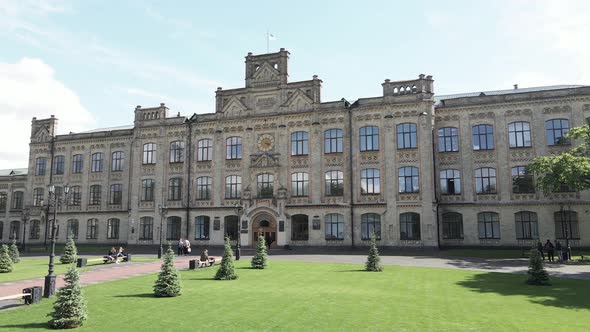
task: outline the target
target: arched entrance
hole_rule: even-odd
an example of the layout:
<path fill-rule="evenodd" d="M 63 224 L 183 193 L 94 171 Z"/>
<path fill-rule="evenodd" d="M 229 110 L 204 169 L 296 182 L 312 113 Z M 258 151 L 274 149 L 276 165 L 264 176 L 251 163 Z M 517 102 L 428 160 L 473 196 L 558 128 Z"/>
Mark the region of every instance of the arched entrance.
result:
<path fill-rule="evenodd" d="M 270 243 L 270 248 L 277 248 L 277 226 L 276 219 L 268 213 L 261 213 L 254 218 L 252 224 L 252 231 L 251 233 L 253 237 L 252 242 L 254 248 L 257 244 L 259 236 L 262 235 L 264 238 L 267 245 Z"/>

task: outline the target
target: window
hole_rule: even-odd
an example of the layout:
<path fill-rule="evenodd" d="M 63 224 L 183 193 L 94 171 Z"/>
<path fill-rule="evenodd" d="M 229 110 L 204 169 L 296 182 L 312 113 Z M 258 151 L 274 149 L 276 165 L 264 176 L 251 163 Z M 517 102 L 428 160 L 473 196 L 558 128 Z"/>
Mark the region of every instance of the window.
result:
<path fill-rule="evenodd" d="M 180 163 L 184 162 L 184 155 L 185 143 L 182 141 L 175 141 L 170 144 L 170 163 Z"/>
<path fill-rule="evenodd" d="M 87 223 L 87 229 L 86 238 L 89 239 L 97 239 L 98 237 L 98 219 L 92 218 L 94 219 L 89 219 Z"/>
<path fill-rule="evenodd" d="M 197 240 L 209 240 L 209 238 L 210 218 L 207 216 L 197 216 L 195 219 L 195 227 L 196 231 L 195 238 Z"/>
<path fill-rule="evenodd" d="M 154 199 L 154 195 L 155 181 L 152 179 L 143 179 L 142 182 L 141 201 L 153 201 Z"/>
<path fill-rule="evenodd" d="M 476 186 L 476 194 L 496 194 L 496 172 L 494 168 L 480 168 L 475 170 Z"/>
<path fill-rule="evenodd" d="M 11 240 L 18 240 L 19 238 L 20 222 L 18 221 L 12 221 L 10 225 L 10 229 L 9 238 Z"/>
<path fill-rule="evenodd" d="M 360 128 L 360 151 L 379 151 L 379 128 L 375 126 L 368 126 Z"/>
<path fill-rule="evenodd" d="M 272 174 L 264 173 L 263 174 L 259 174 L 257 177 L 257 186 L 258 196 L 261 198 L 269 198 L 273 196 L 274 191 L 273 187 L 274 177 Z"/>
<path fill-rule="evenodd" d="M 523 239 L 539 239 L 538 230 L 537 214 L 533 212 L 525 211 L 515 213 L 515 222 L 516 238 L 520 240 Z"/>
<path fill-rule="evenodd" d="M 237 240 L 238 234 L 239 236 L 239 220 L 238 216 L 233 215 L 231 216 L 226 216 L 224 219 L 224 228 L 225 236 L 229 237 L 229 239 L 233 241 Z"/>
<path fill-rule="evenodd" d="M 530 147 L 532 146 L 530 124 L 527 122 L 513 122 L 508 125 L 509 133 L 509 144 L 510 148 Z"/>
<path fill-rule="evenodd" d="M 149 164 L 155 164 L 156 162 L 156 148 L 157 148 L 155 143 L 147 143 L 143 145 L 143 162 L 142 162 L 144 165 Z"/>
<path fill-rule="evenodd" d="M 206 176 L 197 178 L 196 185 L 196 192 L 197 196 L 196 199 L 201 200 L 209 200 L 211 197 L 211 187 L 212 181 L 211 177 Z"/>
<path fill-rule="evenodd" d="M 116 218 L 112 218 L 107 221 L 107 239 L 118 239 L 119 237 L 119 232 L 120 220 Z"/>
<path fill-rule="evenodd" d="M 65 158 L 63 155 L 59 155 L 54 157 L 54 174 L 58 175 L 62 175 L 64 174 L 65 162 Z"/>
<path fill-rule="evenodd" d="M 420 240 L 421 236 L 420 235 L 420 215 L 416 213 L 408 212 L 410 213 L 404 213 L 400 214 L 400 240 Z"/>
<path fill-rule="evenodd" d="M 381 230 L 380 215 L 372 213 L 369 213 L 361 215 L 361 240 L 370 240 L 374 232 L 375 236 L 376 234 L 376 239 L 379 240 L 381 239 Z"/>
<path fill-rule="evenodd" d="M 70 188 L 70 192 L 69 194 L 70 200 L 69 205 L 74 206 L 80 206 L 81 202 L 81 187 L 79 186 L 73 186 Z"/>
<path fill-rule="evenodd" d="M 23 208 L 23 197 L 24 193 L 21 191 L 16 191 L 12 193 L 12 209 L 19 210 Z"/>
<path fill-rule="evenodd" d="M 31 220 L 30 225 L 29 238 L 32 239 L 39 239 L 40 237 L 40 221 L 38 220 Z"/>
<path fill-rule="evenodd" d="M 103 170 L 103 164 L 104 154 L 102 153 L 93 153 L 91 157 L 91 172 L 102 172 Z"/>
<path fill-rule="evenodd" d="M 7 193 L 3 192 L 0 192 L 0 211 L 5 211 L 7 207 Z"/>
<path fill-rule="evenodd" d="M 242 157 L 242 146 L 241 137 L 230 137 L 226 139 L 226 159 L 229 160 L 241 159 Z"/>
<path fill-rule="evenodd" d="M 324 151 L 326 154 L 333 153 L 343 153 L 343 134 L 341 129 L 327 129 L 324 134 Z"/>
<path fill-rule="evenodd" d="M 454 152 L 459 151 L 458 134 L 458 129 L 453 127 L 447 127 L 438 129 L 438 138 L 439 152 Z"/>
<path fill-rule="evenodd" d="M 416 124 L 412 123 L 404 123 L 396 125 L 397 139 L 397 148 L 400 149 L 417 148 L 417 131 Z"/>
<path fill-rule="evenodd" d="M 473 146 L 473 150 L 489 150 L 494 149 L 493 126 L 489 125 L 482 124 L 478 125 L 472 127 Z"/>
<path fill-rule="evenodd" d="M 512 175 L 512 181 L 513 193 L 534 193 L 535 191 L 533 179 L 533 174 L 528 173 L 525 166 L 516 166 L 511 169 Z"/>
<path fill-rule="evenodd" d="M 56 199 L 61 203 L 63 202 L 62 197 L 63 199 L 63 187 L 59 186 L 55 186 L 54 192 L 55 196 Z"/>
<path fill-rule="evenodd" d="M 545 125 L 546 129 L 546 135 L 547 145 L 551 146 L 558 145 L 565 145 L 570 144 L 570 140 L 564 136 L 569 132 L 569 120 L 565 119 L 552 119 L 547 121 Z"/>
<path fill-rule="evenodd" d="M 557 239 L 580 239 L 579 229 L 578 222 L 578 214 L 574 211 L 558 211 L 554 213 L 555 227 L 555 235 Z"/>
<path fill-rule="evenodd" d="M 329 171 L 325 173 L 325 196 L 343 196 L 344 191 L 343 172 L 341 171 Z"/>
<path fill-rule="evenodd" d="M 478 214 L 478 221 L 479 239 L 500 239 L 500 226 L 499 221 L 498 214 L 493 212 L 483 212 Z"/>
<path fill-rule="evenodd" d="M 236 199 L 241 197 L 241 176 L 231 175 L 232 176 L 227 176 L 225 182 L 225 198 L 230 199 Z"/>
<path fill-rule="evenodd" d="M 370 168 L 361 170 L 361 194 L 365 195 L 368 194 L 380 194 L 380 174 L 378 169 Z"/>
<path fill-rule="evenodd" d="M 293 173 L 291 179 L 291 195 L 294 196 L 308 196 L 308 173 L 303 172 L 299 172 L 297 173 Z"/>
<path fill-rule="evenodd" d="M 3 232 L 4 222 L 2 221 L 0 221 L 0 239 L 3 238 Z"/>
<path fill-rule="evenodd" d="M 79 223 L 77 219 L 71 219 L 67 221 L 66 238 L 78 239 L 79 229 Z"/>
<path fill-rule="evenodd" d="M 74 155 L 72 161 L 72 173 L 82 173 L 83 171 L 83 155 L 79 154 L 78 155 Z"/>
<path fill-rule="evenodd" d="M 443 233 L 443 239 L 463 239 L 463 231 L 462 214 L 453 212 L 449 212 L 447 213 L 443 213 L 442 217 Z"/>
<path fill-rule="evenodd" d="M 173 179 L 169 179 L 168 196 L 168 200 L 174 201 L 181 200 L 182 198 L 182 179 L 180 178 L 171 178 Z"/>
<path fill-rule="evenodd" d="M 166 240 L 170 241 L 174 240 L 178 240 L 180 238 L 181 228 L 181 218 L 176 216 L 172 216 L 167 218 L 167 225 Z"/>
<path fill-rule="evenodd" d="M 99 185 L 92 185 L 91 187 L 90 185 L 89 205 L 100 205 L 101 203 L 101 186 Z"/>
<path fill-rule="evenodd" d="M 123 171 L 124 163 L 124 156 L 125 158 L 124 152 L 120 151 L 118 151 L 112 153 L 111 167 L 111 171 Z"/>
<path fill-rule="evenodd" d="M 197 146 L 197 161 L 208 161 L 212 160 L 212 140 L 210 139 L 203 139 L 198 141 Z"/>
<path fill-rule="evenodd" d="M 309 223 L 307 215 L 298 214 L 291 217 L 292 223 L 292 230 L 291 241 L 309 241 Z"/>
<path fill-rule="evenodd" d="M 298 131 L 300 132 L 295 132 L 291 134 L 291 154 L 292 156 L 301 155 L 308 155 L 308 133 L 304 131 Z"/>
<path fill-rule="evenodd" d="M 139 239 L 142 240 L 152 240 L 153 238 L 153 218 L 151 217 L 142 217 L 140 218 Z"/>
<path fill-rule="evenodd" d="M 43 157 L 41 157 L 36 159 L 36 162 L 35 175 L 40 176 L 44 176 L 46 172 L 46 169 L 47 159 Z"/>
<path fill-rule="evenodd" d="M 399 193 L 414 193 L 419 192 L 419 172 L 417 167 L 401 167 L 399 170 L 399 178 L 398 176 L 399 184 Z"/>
<path fill-rule="evenodd" d="M 325 216 L 325 240 L 344 240 L 344 217 L 340 214 L 329 214 Z"/>
<path fill-rule="evenodd" d="M 461 186 L 460 171 L 452 169 L 442 170 L 440 173 L 440 183 L 441 193 L 449 195 L 456 194 L 461 194 Z"/>
<path fill-rule="evenodd" d="M 43 203 L 44 193 L 44 189 L 42 188 L 36 188 L 34 189 L 33 198 L 33 205 L 36 206 L 41 206 Z"/>
<path fill-rule="evenodd" d="M 114 205 L 121 205 L 122 203 L 122 184 L 114 184 L 110 186 L 110 191 L 109 204 Z"/>

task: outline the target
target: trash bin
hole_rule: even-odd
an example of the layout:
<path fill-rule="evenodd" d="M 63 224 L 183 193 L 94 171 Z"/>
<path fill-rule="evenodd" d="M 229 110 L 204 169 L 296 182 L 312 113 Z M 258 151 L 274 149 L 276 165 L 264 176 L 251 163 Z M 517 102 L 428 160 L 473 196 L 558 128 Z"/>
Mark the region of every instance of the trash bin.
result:
<path fill-rule="evenodd" d="M 192 270 L 196 269 L 196 260 L 189 260 L 189 269 Z"/>
<path fill-rule="evenodd" d="M 87 265 L 87 259 L 85 258 L 78 258 L 77 261 L 77 265 L 76 265 L 78 268 L 83 267 Z"/>
<path fill-rule="evenodd" d="M 31 294 L 27 296 L 23 296 L 24 302 L 24 303 L 28 305 L 40 302 L 40 301 L 42 297 L 42 287 L 38 286 L 34 286 L 36 287 L 22 289 L 22 293 L 25 294 Z"/>
<path fill-rule="evenodd" d="M 130 262 L 131 260 L 131 254 L 128 253 L 125 257 L 126 257 L 125 260 L 125 261 Z"/>
<path fill-rule="evenodd" d="M 562 257 L 563 261 L 567 261 L 569 257 L 568 258 L 568 253 L 569 252 L 565 251 L 562 253 Z"/>

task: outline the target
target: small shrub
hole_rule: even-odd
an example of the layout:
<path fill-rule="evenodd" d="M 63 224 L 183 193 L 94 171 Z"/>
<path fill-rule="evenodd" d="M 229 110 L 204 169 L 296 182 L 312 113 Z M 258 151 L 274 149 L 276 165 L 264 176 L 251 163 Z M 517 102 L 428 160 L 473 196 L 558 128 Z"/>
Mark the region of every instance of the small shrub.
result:
<path fill-rule="evenodd" d="M 18 247 L 16 243 L 16 239 L 13 239 L 13 240 L 9 248 L 9 254 L 12 261 L 12 262 L 16 264 L 17 263 L 20 261 L 20 255 Z"/>
<path fill-rule="evenodd" d="M 170 245 L 164 255 L 164 261 L 161 267 L 161 271 L 154 285 L 154 295 L 157 297 L 175 297 L 181 295 L 182 287 L 180 275 L 174 265 L 174 253 Z"/>
<path fill-rule="evenodd" d="M 267 264 L 267 250 L 265 240 L 263 236 L 259 236 L 258 242 L 257 244 L 256 253 L 251 262 L 251 267 L 255 269 L 262 269 L 266 268 Z"/>
<path fill-rule="evenodd" d="M 226 236 L 225 243 L 224 252 L 220 266 L 215 276 L 215 279 L 220 280 L 233 280 L 239 278 L 235 272 L 232 251 L 229 240 Z"/>
<path fill-rule="evenodd" d="M 530 252 L 529 266 L 527 274 L 528 274 L 528 278 L 525 282 L 532 285 L 550 285 L 550 279 L 547 272 L 544 268 L 543 263 L 540 252 L 536 248 L 532 248 Z"/>
<path fill-rule="evenodd" d="M 63 253 L 60 257 L 60 262 L 63 264 L 71 264 L 75 262 L 76 262 L 77 256 L 77 249 L 75 243 L 72 236 L 71 235 L 68 239 L 64 248 L 64 252 Z"/>
<path fill-rule="evenodd" d="M 380 263 L 380 258 L 377 247 L 376 242 L 376 235 L 374 232 L 371 238 L 371 244 L 368 257 L 367 256 L 367 261 L 365 265 L 365 270 L 368 271 L 377 272 L 381 272 L 383 269 Z"/>
<path fill-rule="evenodd" d="M 1 249 L 0 258 L 0 273 L 7 273 L 12 272 L 13 268 L 13 262 L 11 258 L 9 253 L 9 249 L 7 245 L 2 245 Z"/>
<path fill-rule="evenodd" d="M 48 315 L 52 317 L 52 318 L 49 322 L 50 327 L 57 329 L 64 329 L 75 328 L 82 325 L 83 321 L 87 319 L 87 312 L 86 305 L 79 280 L 79 271 L 73 266 L 71 266 L 64 277 L 66 285 L 57 292 L 57 299 L 54 305 L 54 311 Z"/>

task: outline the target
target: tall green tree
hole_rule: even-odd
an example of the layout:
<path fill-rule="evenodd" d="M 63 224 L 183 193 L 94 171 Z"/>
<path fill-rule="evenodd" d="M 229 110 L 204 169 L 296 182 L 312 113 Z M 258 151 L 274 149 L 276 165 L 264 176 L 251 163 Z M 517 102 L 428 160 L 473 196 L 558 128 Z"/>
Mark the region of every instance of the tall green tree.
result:
<path fill-rule="evenodd" d="M 371 242 L 369 252 L 365 266 L 365 270 L 368 271 L 377 272 L 381 272 L 383 269 L 380 263 L 380 258 L 376 242 L 376 235 L 374 232 L 371 238 Z"/>
<path fill-rule="evenodd" d="M 235 272 L 232 250 L 230 245 L 230 241 L 228 237 L 225 237 L 225 243 L 224 252 L 220 266 L 220 267 L 216 273 L 215 279 L 220 280 L 233 280 L 238 278 L 238 276 Z"/>
<path fill-rule="evenodd" d="M 536 157 L 527 167 L 527 171 L 535 175 L 537 186 L 545 193 L 557 192 L 562 191 L 565 187 L 571 190 L 580 191 L 590 189 L 590 126 L 586 125 L 581 127 L 572 128 L 562 140 L 565 143 L 574 140 L 575 146 L 557 155 L 545 156 Z"/>
<path fill-rule="evenodd" d="M 82 325 L 83 321 L 87 319 L 87 312 L 85 300 L 81 289 L 79 271 L 73 266 L 71 266 L 66 273 L 64 278 L 66 285 L 57 292 L 57 299 L 54 305 L 54 311 L 48 315 L 53 318 L 49 321 L 50 328 L 63 329 L 75 328 Z"/>
<path fill-rule="evenodd" d="M 73 236 L 70 236 L 68 239 L 64 248 L 64 252 L 63 253 L 60 257 L 60 262 L 63 264 L 70 264 L 76 262 L 77 256 L 77 248 L 73 239 Z"/>
<path fill-rule="evenodd" d="M 1 249 L 0 258 L 0 273 L 7 273 L 12 272 L 13 268 L 14 268 L 12 259 L 11 258 L 9 253 L 9 249 L 7 245 L 2 245 Z"/>
<path fill-rule="evenodd" d="M 167 251 L 164 256 L 164 261 L 161 267 L 161 271 L 154 285 L 154 295 L 157 297 L 175 297 L 181 295 L 182 287 L 180 275 L 174 265 L 174 252 L 169 244 Z"/>
<path fill-rule="evenodd" d="M 12 261 L 12 262 L 16 264 L 17 263 L 20 261 L 20 255 L 18 247 L 16 243 L 16 239 L 13 239 L 13 240 L 9 248 L 9 254 Z"/>
<path fill-rule="evenodd" d="M 251 267 L 255 269 L 262 269 L 266 268 L 267 264 L 267 250 L 265 240 L 263 236 L 259 236 L 258 243 L 257 241 L 256 253 L 251 262 Z"/>

